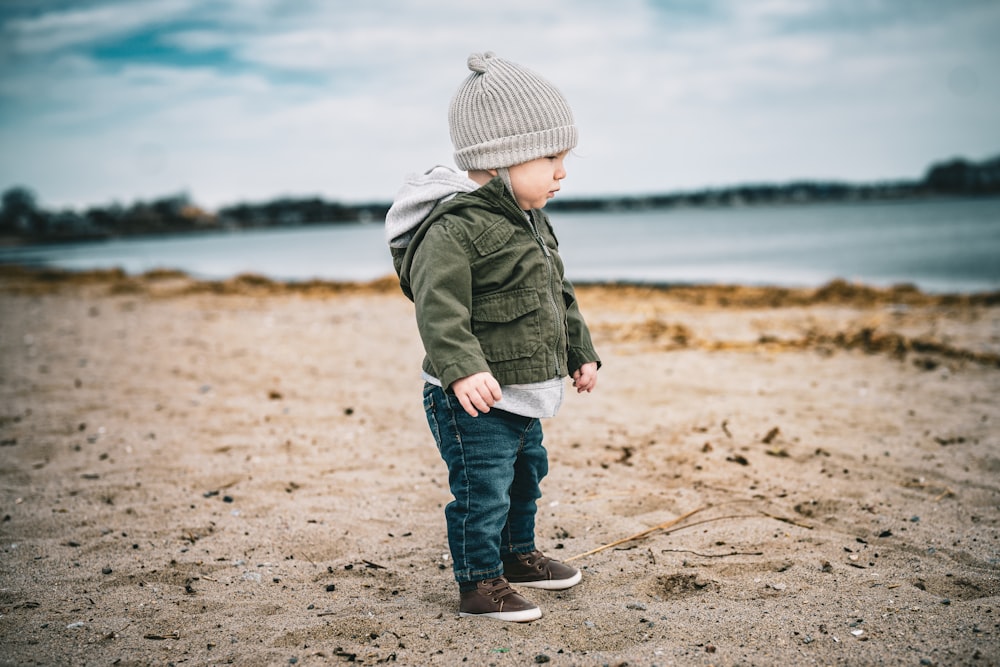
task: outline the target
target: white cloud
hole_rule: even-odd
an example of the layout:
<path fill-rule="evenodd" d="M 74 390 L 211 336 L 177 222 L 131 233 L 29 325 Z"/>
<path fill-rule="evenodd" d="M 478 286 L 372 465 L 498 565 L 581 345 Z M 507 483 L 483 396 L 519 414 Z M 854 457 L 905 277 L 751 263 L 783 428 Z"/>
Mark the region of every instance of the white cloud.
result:
<path fill-rule="evenodd" d="M 208 51 L 232 48 L 237 41 L 233 36 L 219 30 L 197 29 L 182 30 L 165 35 L 162 39 L 163 43 L 191 52 Z"/>

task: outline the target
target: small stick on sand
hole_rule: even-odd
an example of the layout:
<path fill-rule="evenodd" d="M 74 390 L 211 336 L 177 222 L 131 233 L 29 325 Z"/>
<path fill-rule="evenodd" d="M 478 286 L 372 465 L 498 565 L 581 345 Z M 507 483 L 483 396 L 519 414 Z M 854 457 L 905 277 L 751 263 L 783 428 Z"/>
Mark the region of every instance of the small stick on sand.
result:
<path fill-rule="evenodd" d="M 946 497 L 952 497 L 956 495 L 952 489 L 945 487 L 944 491 L 934 498 L 935 502 L 939 501 Z"/>
<path fill-rule="evenodd" d="M 792 519 L 771 514 L 766 512 L 762 512 L 763 515 L 774 520 L 790 524 L 799 527 L 810 530 L 812 530 L 813 526 L 803 523 L 797 521 Z"/>
<path fill-rule="evenodd" d="M 652 527 L 635 534 L 598 547 L 587 552 L 576 555 L 569 558 L 563 562 L 567 562 L 588 556 L 623 543 L 638 539 L 657 531 L 669 528 L 685 520 L 691 516 L 710 507 L 710 505 L 705 505 L 682 515 L 676 518 Z"/>

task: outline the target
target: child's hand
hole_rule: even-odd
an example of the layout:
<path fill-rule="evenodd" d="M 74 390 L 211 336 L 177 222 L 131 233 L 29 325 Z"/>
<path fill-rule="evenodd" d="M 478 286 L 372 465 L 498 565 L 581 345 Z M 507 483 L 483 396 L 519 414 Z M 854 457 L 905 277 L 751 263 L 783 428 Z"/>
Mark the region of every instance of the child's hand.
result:
<path fill-rule="evenodd" d="M 459 379 L 452 383 L 451 388 L 462 406 L 470 416 L 477 417 L 479 412 L 488 413 L 491 407 L 502 398 L 500 385 L 490 372 L 481 372 Z"/>
<path fill-rule="evenodd" d="M 583 365 L 573 373 L 573 384 L 576 388 L 578 393 L 586 392 L 590 392 L 596 387 L 598 366 L 596 362 L 591 362 Z"/>

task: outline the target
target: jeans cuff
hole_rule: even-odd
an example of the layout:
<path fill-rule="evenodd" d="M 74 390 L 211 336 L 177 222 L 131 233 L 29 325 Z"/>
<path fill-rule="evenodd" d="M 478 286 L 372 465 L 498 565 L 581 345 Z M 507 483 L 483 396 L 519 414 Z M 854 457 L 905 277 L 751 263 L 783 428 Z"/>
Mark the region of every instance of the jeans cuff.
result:
<path fill-rule="evenodd" d="M 494 579 L 503 575 L 503 568 L 501 564 L 500 566 L 487 570 L 465 571 L 460 573 L 455 571 L 455 580 L 459 585 L 487 580 Z"/>
<path fill-rule="evenodd" d="M 535 544 L 531 541 L 526 543 L 516 544 L 501 549 L 501 558 L 514 554 L 527 554 L 536 550 Z"/>

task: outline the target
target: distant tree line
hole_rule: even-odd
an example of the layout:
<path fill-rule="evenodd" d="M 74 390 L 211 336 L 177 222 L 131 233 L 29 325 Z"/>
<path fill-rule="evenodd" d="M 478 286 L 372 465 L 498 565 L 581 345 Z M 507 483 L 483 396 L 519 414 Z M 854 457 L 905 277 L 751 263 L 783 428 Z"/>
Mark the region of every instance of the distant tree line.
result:
<path fill-rule="evenodd" d="M 547 206 L 553 210 L 579 211 L 596 210 L 629 210 L 665 208 L 683 206 L 720 206 L 889 200 L 938 196 L 994 196 L 1000 194 L 1000 156 L 984 162 L 975 163 L 960 159 L 933 165 L 922 180 L 867 184 L 851 184 L 836 182 L 795 182 L 784 184 L 744 185 L 698 191 L 637 196 L 569 199 L 554 200 Z"/>
<path fill-rule="evenodd" d="M 909 182 L 857 185 L 832 182 L 804 182 L 777 185 L 769 184 L 747 185 L 687 192 L 635 196 L 555 200 L 548 206 L 554 210 L 629 210 L 679 207 L 738 206 L 747 205 L 813 203 L 847 201 L 866 201 L 910 198 L 929 194 L 922 183 Z"/>
<path fill-rule="evenodd" d="M 251 204 L 243 203 L 223 208 L 218 213 L 219 219 L 230 226 L 249 227 L 290 226 L 318 224 L 382 221 L 389 207 L 388 203 L 353 205 L 325 201 L 317 197 L 302 199 L 284 198 L 261 204 Z"/>
<path fill-rule="evenodd" d="M 22 243 L 98 239 L 123 236 L 180 233 L 213 230 L 370 222 L 382 222 L 390 203 L 348 204 L 325 201 L 319 198 L 282 198 L 263 203 L 241 203 L 222 208 L 216 213 L 207 212 L 191 202 L 186 194 L 173 195 L 148 202 L 140 201 L 126 207 L 119 204 L 92 207 L 80 212 L 72 210 L 48 211 L 40 208 L 32 191 L 18 185 L 3 192 L 0 208 L 0 243 Z M 618 197 L 584 198 L 554 200 L 549 206 L 554 210 L 581 211 L 633 210 L 685 206 L 719 206 L 902 199 L 945 195 L 958 196 L 994 196 L 1000 194 L 1000 161 L 999 157 L 979 163 L 958 159 L 932 165 L 922 180 L 875 184 L 849 184 L 833 182 L 798 182 L 779 185 L 746 185 L 690 192 Z"/>
<path fill-rule="evenodd" d="M 4 192 L 0 209 L 0 243 L 69 241 L 140 235 L 170 234 L 229 229 L 382 221 L 389 207 L 388 203 L 352 205 L 324 201 L 316 197 L 303 199 L 283 198 L 260 204 L 243 203 L 222 208 L 216 213 L 210 213 L 192 203 L 186 194 L 173 195 L 149 202 L 139 201 L 127 207 L 117 204 L 91 207 L 81 212 L 73 210 L 49 211 L 40 208 L 32 191 L 19 185 Z"/>
<path fill-rule="evenodd" d="M 96 239 L 118 236 L 188 232 L 214 228 L 217 224 L 217 218 L 192 204 L 186 195 L 177 195 L 146 202 L 139 201 L 126 208 L 117 203 L 104 207 L 95 206 L 80 212 L 73 210 L 47 211 L 38 207 L 34 194 L 25 187 L 13 187 L 4 192 L 0 209 L 0 236 L 19 238 L 30 241 L 54 241 Z"/>
<path fill-rule="evenodd" d="M 946 162 L 933 165 L 929 170 L 923 182 L 925 186 L 933 192 L 953 194 L 989 195 L 1000 193 L 1000 156 L 980 163 L 974 163 L 961 159 L 956 159 Z"/>

